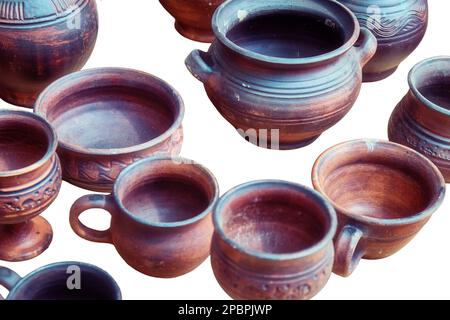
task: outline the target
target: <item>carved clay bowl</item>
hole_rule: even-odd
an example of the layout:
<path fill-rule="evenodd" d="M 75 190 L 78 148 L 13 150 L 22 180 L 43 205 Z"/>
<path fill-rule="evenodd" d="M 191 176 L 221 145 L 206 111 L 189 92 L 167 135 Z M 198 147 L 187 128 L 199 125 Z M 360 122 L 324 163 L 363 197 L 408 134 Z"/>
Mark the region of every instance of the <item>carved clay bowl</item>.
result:
<path fill-rule="evenodd" d="M 35 112 L 46 118 L 56 130 L 59 138 L 58 152 L 63 166 L 63 179 L 82 188 L 97 191 L 111 191 L 115 180 L 122 170 L 136 161 L 149 156 L 160 154 L 176 155 L 180 153 L 183 139 L 182 128 L 182 121 L 184 114 L 184 104 L 176 90 L 160 79 L 146 73 L 130 69 L 110 68 L 99 68 L 73 73 L 53 83 L 40 96 L 35 107 Z"/>

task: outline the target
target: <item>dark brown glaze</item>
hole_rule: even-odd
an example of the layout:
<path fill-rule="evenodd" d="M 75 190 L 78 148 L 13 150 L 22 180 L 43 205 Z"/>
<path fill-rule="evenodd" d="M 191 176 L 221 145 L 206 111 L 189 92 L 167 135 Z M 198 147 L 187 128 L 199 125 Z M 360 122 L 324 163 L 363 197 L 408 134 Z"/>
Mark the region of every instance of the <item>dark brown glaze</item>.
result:
<path fill-rule="evenodd" d="M 111 276 L 103 270 L 95 266 L 89 264 L 78 262 L 61 262 L 45 266 L 34 271 L 23 278 L 13 271 L 7 268 L 0 266 L 0 285 L 4 286 L 9 292 L 6 300 L 121 300 L 121 291 L 117 284 Z M 79 275 L 79 283 L 74 279 Z M 74 287 L 68 287 L 69 284 Z"/>
<path fill-rule="evenodd" d="M 356 101 L 361 87 L 362 68 L 376 51 L 376 39 L 368 30 L 360 28 L 356 18 L 347 8 L 337 2 L 328 0 L 287 2 L 282 0 L 255 1 L 251 0 L 232 0 L 219 7 L 213 19 L 213 23 L 216 39 L 207 53 L 196 50 L 186 59 L 186 64 L 191 73 L 204 84 L 207 94 L 217 109 L 248 141 L 261 147 L 276 149 L 293 149 L 308 145 L 345 116 Z"/>
<path fill-rule="evenodd" d="M 32 108 L 39 93 L 55 80 L 67 74 L 82 68 L 90 56 L 94 48 L 98 30 L 98 20 L 95 0 L 67 0 L 63 1 L 47 0 L 0 0 L 0 97 L 10 103 L 21 106 Z"/>
<path fill-rule="evenodd" d="M 214 34 L 211 25 L 212 16 L 217 7 L 226 0 L 160 0 L 160 2 L 165 9 L 175 18 L 175 28 L 183 36 L 192 40 L 203 42 L 212 42 L 214 39 Z"/>
<path fill-rule="evenodd" d="M 22 261 L 36 257 L 48 248 L 52 239 L 52 228 L 46 220 L 38 215 L 48 208 L 58 195 L 61 185 L 61 169 L 59 160 L 56 154 L 57 141 L 55 133 L 47 122 L 42 118 L 27 112 L 9 111 L 0 111 L 0 250 L 0 260 L 13 261 Z"/>
<path fill-rule="evenodd" d="M 378 81 L 386 78 L 396 71 L 401 62 L 405 60 L 418 46 L 422 40 L 426 32 L 428 23 L 428 4 L 427 0 L 405 0 L 401 1 L 395 0 L 338 0 L 355 13 L 362 27 L 366 27 L 377 37 L 378 43 L 378 48 L 376 54 L 364 68 L 363 77 L 364 82 Z"/>
<path fill-rule="evenodd" d="M 308 188 L 288 182 L 267 180 L 251 182 L 234 188 L 220 199 L 213 215 L 215 227 L 211 252 L 211 261 L 215 276 L 222 287 L 232 298 L 253 300 L 272 299 L 310 299 L 324 287 L 331 274 L 334 254 L 332 239 L 336 230 L 337 221 L 334 209 L 320 194 Z"/>
<path fill-rule="evenodd" d="M 417 64 L 411 71 L 408 78 L 410 90 L 397 106 L 392 115 L 389 123 L 388 134 L 390 140 L 407 146 L 416 150 L 424 155 L 437 165 L 441 171 L 447 183 L 450 182 L 450 93 L 449 89 L 450 81 L 450 57 L 435 57 L 423 61 Z"/>
<path fill-rule="evenodd" d="M 55 82 L 42 93 L 36 103 L 35 112 L 48 120 L 56 130 L 59 138 L 58 154 L 63 166 L 63 179 L 85 189 L 104 192 L 111 191 L 115 180 L 122 170 L 136 161 L 153 155 L 164 154 L 176 155 L 180 153 L 183 139 L 182 122 L 184 115 L 184 104 L 176 90 L 160 79 L 146 73 L 130 69 L 110 68 L 103 68 L 81 71 L 67 76 Z"/>
<path fill-rule="evenodd" d="M 211 218 L 211 211 L 219 196 L 217 181 L 208 170 L 189 160 L 178 158 L 153 157 L 139 161 L 123 171 L 115 183 L 113 194 L 108 196 L 100 195 L 90 195 L 80 198 L 72 207 L 70 217 L 71 226 L 78 235 L 86 240 L 113 244 L 124 260 L 135 269 L 147 275 L 164 278 L 178 277 L 195 269 L 209 256 L 210 246 L 213 229 Z M 105 231 L 96 231 L 85 226 L 78 220 L 81 213 L 92 208 L 102 208 L 110 212 L 112 217 L 110 230 Z"/>
<path fill-rule="evenodd" d="M 394 143 L 378 140 L 356 140 L 340 144 L 324 152 L 315 163 L 312 174 L 312 180 L 315 188 L 331 202 L 337 211 L 339 224 L 335 240 L 335 248 L 336 254 L 333 272 L 342 276 L 347 276 L 351 274 L 361 259 L 380 259 L 390 256 L 405 246 L 421 229 L 440 206 L 445 196 L 445 182 L 440 172 L 434 164 L 416 151 Z"/>

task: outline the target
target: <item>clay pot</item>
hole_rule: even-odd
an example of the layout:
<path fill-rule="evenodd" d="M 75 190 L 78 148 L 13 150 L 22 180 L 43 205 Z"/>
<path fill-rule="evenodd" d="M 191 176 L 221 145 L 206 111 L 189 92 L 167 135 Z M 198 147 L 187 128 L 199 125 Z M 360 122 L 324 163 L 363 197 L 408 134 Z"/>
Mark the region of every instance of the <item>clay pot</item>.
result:
<path fill-rule="evenodd" d="M 124 260 L 131 266 L 144 274 L 157 277 L 168 278 L 180 276 L 193 270 L 203 262 L 209 255 L 213 226 L 211 220 L 211 211 L 219 196 L 218 186 L 214 177 L 207 169 L 186 159 L 155 157 L 142 160 L 130 166 L 122 172 L 116 182 L 112 195 L 86 195 L 73 204 L 70 215 L 70 222 L 73 229 L 79 236 L 89 241 L 113 244 Z M 111 213 L 111 228 L 106 231 L 96 231 L 85 226 L 78 220 L 81 213 L 92 208 L 103 208 Z"/>
<path fill-rule="evenodd" d="M 450 84 L 450 57 L 435 57 L 421 62 L 414 67 L 409 74 L 408 78 L 410 90 L 397 106 L 392 115 L 389 124 L 389 138 L 390 140 L 410 147 L 423 154 L 438 166 L 447 182 L 450 182 L 450 94 L 448 87 Z"/>
<path fill-rule="evenodd" d="M 224 195 L 217 204 L 213 217 L 215 228 L 211 252 L 211 260 L 214 273 L 220 285 L 233 299 L 309 299 L 318 293 L 325 285 L 331 274 L 334 253 L 332 240 L 336 230 L 337 221 L 334 209 L 320 194 L 304 186 L 282 181 L 256 181 L 236 187 Z"/>
<path fill-rule="evenodd" d="M 355 16 L 344 6 L 334 1 L 324 0 L 312 0 L 289 2 L 278 0 L 257 1 L 249 0 L 231 0 L 218 8 L 212 21 L 216 39 L 207 53 L 196 50 L 186 59 L 187 67 L 195 77 L 204 83 L 207 94 L 220 113 L 250 142 L 261 147 L 276 149 L 293 149 L 308 145 L 344 117 L 353 105 L 359 93 L 361 85 L 361 69 L 376 51 L 376 38 L 367 30 L 360 28 Z"/>
<path fill-rule="evenodd" d="M 337 211 L 339 223 L 335 244 L 336 257 L 333 272 L 342 276 L 347 276 L 351 274 L 361 259 L 380 259 L 390 256 L 405 246 L 422 228 L 441 204 L 445 195 L 445 182 L 440 172 L 432 162 L 413 150 L 391 142 L 376 140 L 357 140 L 340 144 L 324 152 L 318 159 L 313 168 L 312 179 L 315 188 L 331 202 Z"/>
<path fill-rule="evenodd" d="M 170 85 L 158 78 L 136 70 L 115 68 L 101 68 L 77 72 L 60 79 L 48 87 L 40 96 L 36 103 L 35 112 L 48 120 L 58 133 L 59 141 L 58 154 L 62 160 L 64 180 L 82 188 L 103 192 L 110 192 L 117 177 L 124 168 L 136 161 L 153 155 L 164 154 L 176 155 L 180 153 L 183 139 L 182 122 L 184 115 L 184 104 L 178 93 Z"/>
<path fill-rule="evenodd" d="M 46 220 L 38 215 L 48 208 L 58 195 L 61 185 L 61 170 L 60 163 L 56 154 L 57 138 L 51 126 L 42 118 L 28 112 L 10 111 L 2 110 L 0 114 L 0 248 L 0 260 L 13 261 L 22 261 L 36 257 L 48 248 L 52 239 L 52 228 Z"/>
<path fill-rule="evenodd" d="M 415 50 L 422 40 L 426 32 L 428 21 L 428 5 L 427 0 L 405 0 L 401 1 L 395 0 L 338 0 L 355 13 L 362 27 L 368 28 L 377 37 L 378 43 L 378 49 L 376 54 L 369 63 L 365 66 L 363 76 L 363 81 L 367 82 L 383 80 L 395 72 L 400 63 L 404 60 Z"/>
<path fill-rule="evenodd" d="M 211 25 L 211 21 L 213 14 L 217 7 L 226 0 L 160 0 L 160 2 L 163 6 L 176 20 L 175 27 L 178 32 L 185 37 L 196 41 L 205 42 L 212 42 L 214 39 L 214 34 Z"/>
<path fill-rule="evenodd" d="M 117 284 L 111 276 L 103 270 L 95 266 L 89 264 L 78 262 L 61 262 L 59 263 L 51 264 L 36 270 L 23 278 L 10 269 L 4 267 L 0 267 L 0 284 L 10 291 L 6 300 L 121 300 L 121 291 Z"/>
<path fill-rule="evenodd" d="M 0 97 L 10 103 L 26 107 L 33 107 L 38 94 L 48 85 L 55 80 L 71 72 L 81 69 L 87 61 L 93 50 L 97 38 L 98 24 L 97 10 L 95 0 L 77 0 L 65 1 L 43 0 L 2 0 L 0 6 Z"/>

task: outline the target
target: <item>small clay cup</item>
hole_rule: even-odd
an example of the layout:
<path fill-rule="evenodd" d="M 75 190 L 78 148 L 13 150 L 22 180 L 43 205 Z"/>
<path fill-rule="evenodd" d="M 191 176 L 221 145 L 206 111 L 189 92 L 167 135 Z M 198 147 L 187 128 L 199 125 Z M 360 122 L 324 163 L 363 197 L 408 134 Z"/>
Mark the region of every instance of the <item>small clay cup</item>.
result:
<path fill-rule="evenodd" d="M 330 276 L 332 269 L 334 252 L 332 240 L 336 230 L 337 220 L 334 208 L 317 192 L 306 187 L 289 182 L 268 180 L 251 182 L 234 188 L 222 197 L 215 208 L 213 217 L 215 228 L 211 252 L 211 260 L 214 273 L 220 285 L 233 299 L 310 299 L 324 287 Z"/>
<path fill-rule="evenodd" d="M 62 163 L 64 180 L 82 188 L 102 192 L 110 192 L 117 177 L 124 168 L 136 161 L 153 155 L 164 154 L 176 155 L 180 153 L 183 139 L 182 122 L 184 115 L 184 104 L 177 91 L 164 81 L 149 74 L 135 70 L 116 68 L 101 68 L 77 72 L 63 78 L 50 85 L 40 96 L 35 107 L 35 112 L 48 120 L 55 129 L 59 137 L 58 153 Z"/>
<path fill-rule="evenodd" d="M 30 259 L 37 256 L 47 249 L 51 242 L 53 233 L 50 224 L 43 218 L 38 216 L 57 198 L 61 185 L 61 168 L 59 160 L 56 154 L 57 138 L 53 129 L 45 120 L 38 116 L 28 112 L 1 110 L 0 115 L 0 260 L 13 261 L 21 261 Z"/>
<path fill-rule="evenodd" d="M 410 72 L 408 78 L 410 90 L 397 106 L 392 115 L 389 124 L 388 132 L 390 140 L 407 146 L 414 149 L 424 155 L 437 165 L 441 171 L 447 183 L 450 183 L 450 93 L 449 89 L 450 81 L 450 57 L 433 57 L 418 63 Z"/>
<path fill-rule="evenodd" d="M 336 254 L 333 272 L 342 276 L 349 276 L 358 264 L 361 258 L 370 259 L 379 259 L 387 257 L 397 252 L 413 239 L 440 206 L 445 196 L 445 182 L 437 167 L 422 155 L 409 148 L 390 142 L 378 140 L 356 140 L 337 145 L 324 152 L 318 159 L 313 168 L 312 179 L 315 188 L 325 196 L 334 206 L 338 215 L 339 225 L 335 240 L 335 250 Z"/>
<path fill-rule="evenodd" d="M 208 257 L 213 229 L 211 218 L 212 209 L 219 196 L 218 185 L 213 175 L 205 168 L 187 159 L 164 157 L 154 157 L 139 161 L 123 171 L 117 180 L 112 195 L 88 195 L 77 200 L 72 207 L 70 214 L 70 223 L 74 231 L 81 237 L 89 241 L 113 244 L 124 260 L 135 269 L 147 275 L 164 278 L 170 278 L 180 276 L 194 270 Z M 83 225 L 79 219 L 80 214 L 91 208 L 101 208 L 109 211 L 112 217 L 110 230 L 102 231 L 93 230 Z"/>
<path fill-rule="evenodd" d="M 78 262 L 61 262 L 48 265 L 36 270 L 23 278 L 10 269 L 4 267 L 0 267 L 0 285 L 4 286 L 10 292 L 5 300 L 121 300 L 121 291 L 114 279 L 107 273 L 103 270 L 95 266 L 89 264 Z"/>

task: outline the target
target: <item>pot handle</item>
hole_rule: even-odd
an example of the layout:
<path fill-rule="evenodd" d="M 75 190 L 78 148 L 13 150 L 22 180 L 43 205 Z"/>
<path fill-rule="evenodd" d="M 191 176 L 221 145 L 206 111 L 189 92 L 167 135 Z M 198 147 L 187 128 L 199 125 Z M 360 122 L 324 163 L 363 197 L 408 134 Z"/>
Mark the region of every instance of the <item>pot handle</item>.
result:
<path fill-rule="evenodd" d="M 85 195 L 76 201 L 72 206 L 70 212 L 70 224 L 73 230 L 77 235 L 86 240 L 94 242 L 103 243 L 107 243 L 112 244 L 112 238 L 110 229 L 103 231 L 95 230 L 90 228 L 86 226 L 80 221 L 79 216 L 87 210 L 96 208 L 99 209 L 103 209 L 107 211 L 112 215 L 115 209 L 114 201 L 112 196 L 100 195 Z"/>
<path fill-rule="evenodd" d="M 346 277 L 350 275 L 354 271 L 361 259 L 365 253 L 363 249 L 361 248 L 360 243 L 363 237 L 363 233 L 359 228 L 352 226 L 348 225 L 343 228 L 341 232 L 338 236 L 335 242 L 335 259 L 333 268 L 333 272 L 341 276 Z"/>
<path fill-rule="evenodd" d="M 355 49 L 359 59 L 361 67 L 364 67 L 371 59 L 375 54 L 377 50 L 378 42 L 375 36 L 367 28 L 361 27 L 360 35 L 358 40 L 355 46 Z"/>
<path fill-rule="evenodd" d="M 4 287 L 9 291 L 11 291 L 22 279 L 18 274 L 11 270 L 5 267 L 0 267 L 0 285 Z M 0 300 L 4 299 L 3 298 L 0 294 Z"/>
<path fill-rule="evenodd" d="M 199 50 L 193 50 L 190 54 L 185 61 L 186 66 L 193 76 L 205 84 L 209 79 L 215 72 L 209 61 L 209 53 Z"/>

